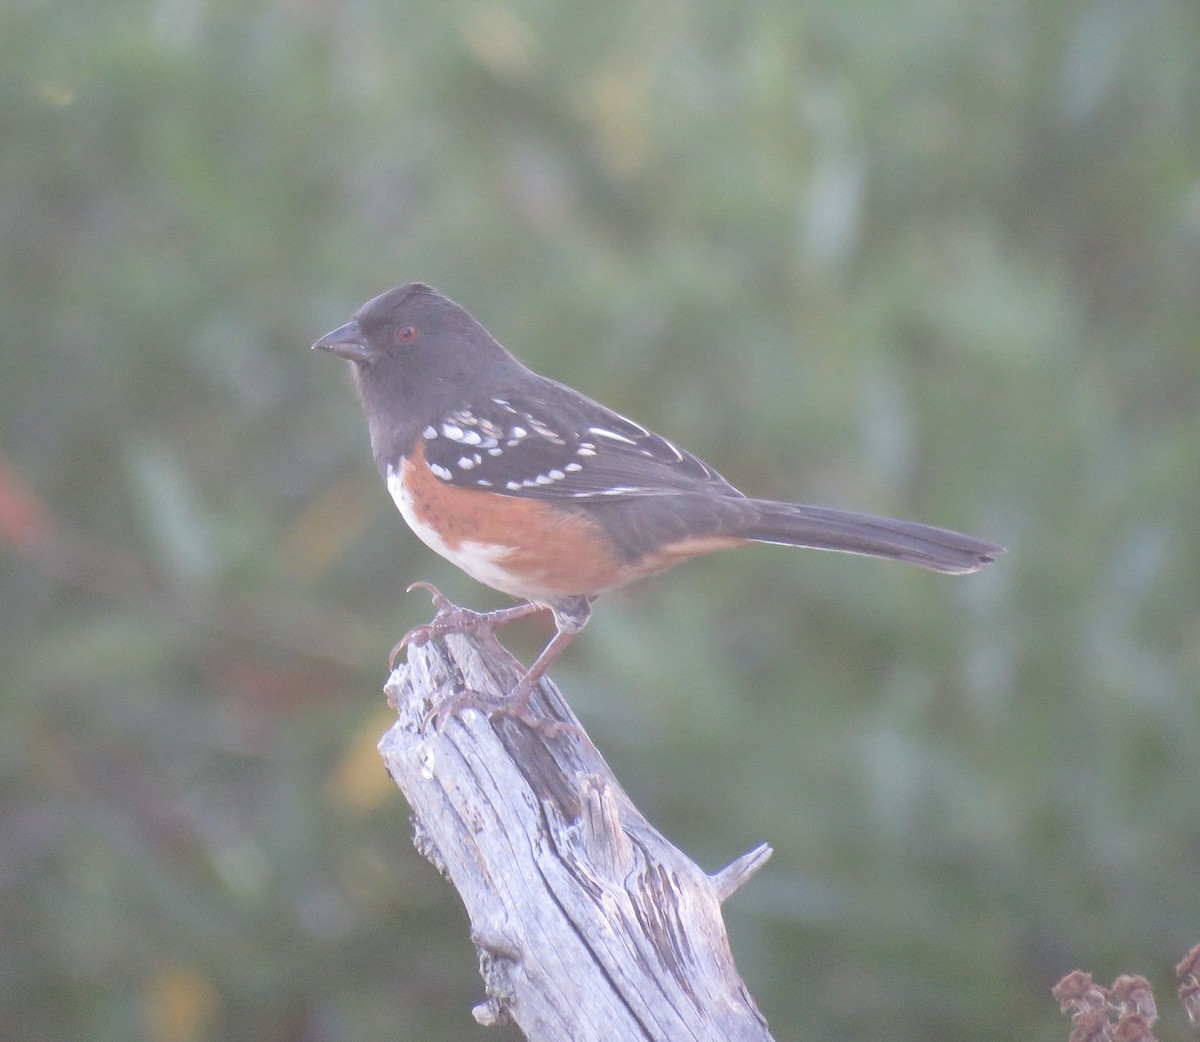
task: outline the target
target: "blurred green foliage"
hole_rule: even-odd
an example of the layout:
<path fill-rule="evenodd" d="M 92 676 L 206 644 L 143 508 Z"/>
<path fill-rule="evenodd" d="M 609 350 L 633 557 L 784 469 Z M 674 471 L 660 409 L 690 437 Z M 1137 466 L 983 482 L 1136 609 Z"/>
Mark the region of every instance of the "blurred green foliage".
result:
<path fill-rule="evenodd" d="M 1168 1000 L 1168 969 L 1200 935 L 1200 8 L 1191 0 L 1053 0 L 1043 3 L 615 3 L 135 0 L 17 2 L 0 9 L 0 714 L 0 1017 L 10 1038 L 335 1040 L 517 1037 L 476 1027 L 467 1012 L 482 993 L 456 896 L 409 847 L 405 808 L 376 761 L 386 649 L 430 608 L 403 585 L 424 577 L 475 606 L 500 604 L 404 532 L 373 471 L 359 409 L 339 368 L 307 347 L 371 294 L 420 277 L 462 302 L 525 360 L 677 438 L 752 492 L 909 516 L 993 537 L 1012 552 L 987 572 L 957 581 L 875 562 L 765 549 L 708 559 L 605 602 L 555 676 L 648 816 L 712 870 L 764 838 L 777 856 L 727 910 L 739 965 L 778 1037 L 920 1041 L 1066 1037 L 1048 988 L 1067 968 L 1148 973 Z M 512 637 L 528 656 L 545 632 Z"/>

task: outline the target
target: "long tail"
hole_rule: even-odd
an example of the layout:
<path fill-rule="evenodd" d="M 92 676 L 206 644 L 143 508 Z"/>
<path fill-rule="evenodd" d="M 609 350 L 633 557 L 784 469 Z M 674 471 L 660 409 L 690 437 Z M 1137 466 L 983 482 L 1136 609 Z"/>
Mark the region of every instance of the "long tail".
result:
<path fill-rule="evenodd" d="M 844 552 L 897 560 L 945 573 L 960 574 L 977 571 L 1006 551 L 1002 547 L 956 532 L 914 522 L 834 509 L 753 499 L 757 515 L 738 530 L 738 535 L 757 541 Z"/>

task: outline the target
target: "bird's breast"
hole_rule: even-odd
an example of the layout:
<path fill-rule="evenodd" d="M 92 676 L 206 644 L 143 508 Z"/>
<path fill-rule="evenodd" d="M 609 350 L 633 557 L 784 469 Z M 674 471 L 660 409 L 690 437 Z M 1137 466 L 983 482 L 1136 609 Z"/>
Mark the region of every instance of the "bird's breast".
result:
<path fill-rule="evenodd" d="M 583 595 L 593 596 L 637 576 L 624 576 L 624 564 L 618 562 L 607 535 L 580 513 L 545 501 L 460 487 L 436 477 L 426 464 L 422 447 L 397 465 L 387 465 L 386 482 L 394 502 L 410 528 L 430 548 L 485 585 L 519 598 L 542 602 Z"/>

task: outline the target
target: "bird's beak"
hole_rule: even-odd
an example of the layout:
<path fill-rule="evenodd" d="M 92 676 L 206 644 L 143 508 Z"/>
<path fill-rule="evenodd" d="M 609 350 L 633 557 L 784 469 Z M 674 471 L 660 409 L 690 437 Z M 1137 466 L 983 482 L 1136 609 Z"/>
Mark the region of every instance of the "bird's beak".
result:
<path fill-rule="evenodd" d="M 351 321 L 327 334 L 313 344 L 313 349 L 324 350 L 353 362 L 365 362 L 372 356 L 357 319 Z"/>

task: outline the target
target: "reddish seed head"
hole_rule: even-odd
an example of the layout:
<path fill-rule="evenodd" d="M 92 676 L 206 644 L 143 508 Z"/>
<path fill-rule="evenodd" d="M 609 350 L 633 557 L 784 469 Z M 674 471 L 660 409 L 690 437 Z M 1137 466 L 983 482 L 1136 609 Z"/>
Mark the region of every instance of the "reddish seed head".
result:
<path fill-rule="evenodd" d="M 1194 1026 L 1200 1026 L 1200 982 L 1197 982 L 1195 977 L 1188 977 L 1189 982 L 1180 986 L 1179 995 L 1190 1022 Z"/>
<path fill-rule="evenodd" d="M 1121 1017 L 1116 1026 L 1113 1037 L 1114 1042 L 1157 1042 L 1150 1030 L 1152 1020 L 1136 1013 L 1130 1013 Z"/>
<path fill-rule="evenodd" d="M 1079 1014 L 1074 1023 L 1074 1027 L 1069 1037 L 1069 1042 L 1113 1042 L 1112 1027 L 1105 1010 L 1093 1010 Z"/>
<path fill-rule="evenodd" d="M 1177 978 L 1182 981 L 1185 977 L 1196 975 L 1198 969 L 1200 969 L 1200 944 L 1196 944 L 1187 954 L 1181 962 L 1177 965 L 1175 970 Z"/>
<path fill-rule="evenodd" d="M 1200 943 L 1191 949 L 1176 968 L 1176 978 L 1180 980 L 1179 995 L 1192 1026 L 1200 1025 L 1200 980 L 1197 975 L 1200 970 Z"/>
<path fill-rule="evenodd" d="M 1108 1000 L 1108 993 L 1102 986 L 1095 984 L 1090 974 L 1080 970 L 1075 970 L 1063 977 L 1052 989 L 1052 995 L 1059 1002 L 1061 1011 L 1065 1013 L 1075 1011 L 1082 1013 L 1105 1010 Z"/>
<path fill-rule="evenodd" d="M 1145 977 L 1134 975 L 1121 975 L 1114 981 L 1109 993 L 1109 999 L 1124 1014 L 1137 1014 L 1145 1018 L 1151 1025 L 1157 1018 L 1157 1014 L 1155 1002 L 1150 984 Z"/>

